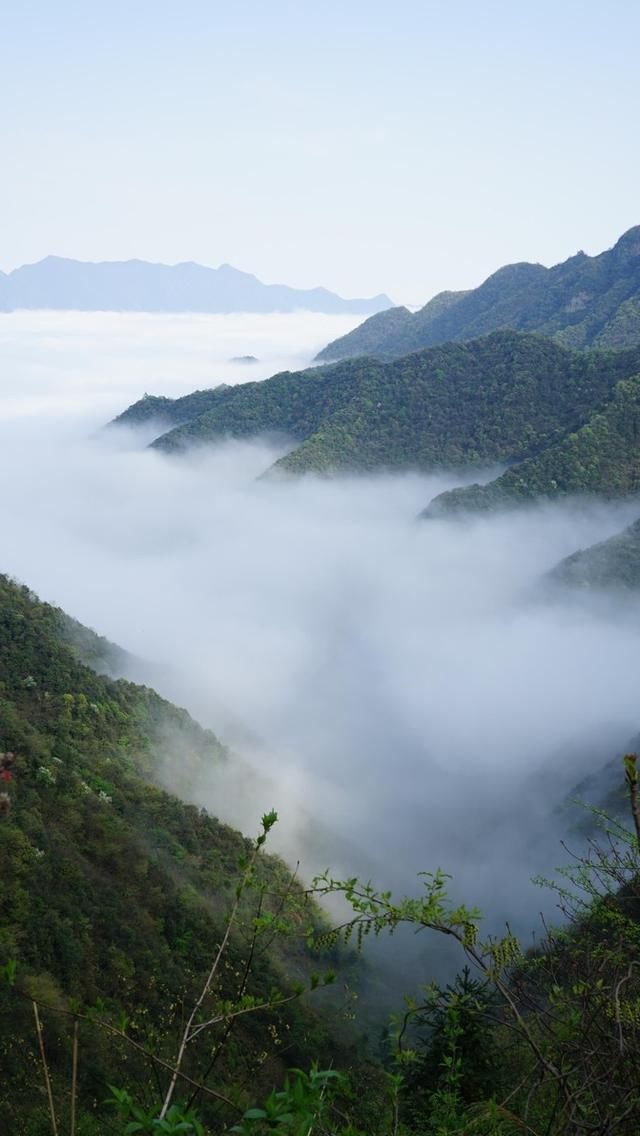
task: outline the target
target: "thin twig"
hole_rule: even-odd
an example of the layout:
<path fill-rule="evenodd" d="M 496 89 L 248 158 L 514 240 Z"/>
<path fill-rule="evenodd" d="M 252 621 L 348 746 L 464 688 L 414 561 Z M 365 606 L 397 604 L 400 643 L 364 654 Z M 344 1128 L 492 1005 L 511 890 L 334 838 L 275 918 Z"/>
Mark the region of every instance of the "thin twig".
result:
<path fill-rule="evenodd" d="M 74 1031 L 72 1057 L 72 1069 L 71 1102 L 70 1136 L 75 1136 L 76 1122 L 76 1105 L 77 1083 L 78 1051 L 78 1033 L 79 1025 L 77 1017 L 74 1023 Z"/>
<path fill-rule="evenodd" d="M 634 823 L 637 841 L 640 847 L 640 809 L 638 801 L 638 785 L 637 754 L 626 754 L 624 759 L 626 778 L 629 790 L 630 805 Z"/>
<path fill-rule="evenodd" d="M 217 1043 L 214 1048 L 208 1065 L 202 1077 L 203 1083 L 207 1081 L 215 1066 L 220 1053 L 227 1042 L 234 1025 L 235 1019 L 229 1018 L 226 1023 L 222 1038 Z M 257 933 L 254 922 L 254 930 L 248 955 L 244 966 L 244 970 L 238 995 L 239 1000 L 245 994 L 256 945 Z M 260 892 L 256 913 L 256 921 L 260 916 L 265 892 Z M 193 1107 L 198 1095 L 198 1090 L 194 1090 L 187 1104 L 187 1111 Z"/>
<path fill-rule="evenodd" d="M 189 1040 L 193 1040 L 204 1030 L 220 1023 L 234 1020 L 239 1017 L 248 1014 L 270 1009 L 277 1009 L 301 997 L 301 993 L 296 992 L 279 999 L 256 1004 L 223 1014 L 218 1015 L 193 1027 Z"/>
<path fill-rule="evenodd" d="M 615 1018 L 618 1029 L 618 1036 L 619 1050 L 621 1054 L 624 1052 L 624 1039 L 622 1022 L 621 1018 L 620 991 L 623 985 L 631 979 L 634 967 L 640 965 L 637 961 L 632 961 L 630 964 L 626 974 L 620 979 L 616 985 L 614 993 L 615 1014 Z"/>
<path fill-rule="evenodd" d="M 265 839 L 268 828 L 265 827 L 264 831 L 255 842 L 251 856 L 236 890 L 234 903 L 227 919 L 226 929 L 215 955 L 210 969 L 199 996 L 192 1007 L 181 1038 L 169 1085 L 159 1115 L 159 1120 L 163 1121 L 171 1103 L 188 1045 L 200 1031 L 199 1027 L 194 1027 L 195 1020 L 213 984 L 226 949 L 239 912 L 242 896 L 252 877 L 254 868 Z"/>
<path fill-rule="evenodd" d="M 74 1022 L 74 1043 L 72 1059 L 72 1120 L 70 1120 L 70 1131 L 69 1136 L 75 1136 L 75 1106 L 77 1086 L 77 1031 L 78 1023 L 77 1018 Z"/>
<path fill-rule="evenodd" d="M 40 1050 L 49 1107 L 53 1136 L 58 1136 L 58 1130 L 54 1106 L 51 1084 L 44 1046 L 44 1042 L 41 1024 L 36 1001 L 32 1000 L 34 1014 Z"/>
<path fill-rule="evenodd" d="M 14 987 L 15 992 L 20 996 L 27 997 L 42 1009 L 68 1017 L 72 1017 L 89 1022 L 123 1040 L 149 1060 L 169 1072 L 174 1073 L 174 1066 L 151 1052 L 143 1045 L 132 1038 L 124 1031 L 104 1020 L 87 1014 L 83 1014 L 59 1007 L 55 1007 L 31 998 L 18 988 Z M 200 1083 L 180 1070 L 178 1074 L 179 1078 L 192 1087 L 229 1106 L 236 1112 L 241 1113 L 240 1107 L 223 1094 Z"/>

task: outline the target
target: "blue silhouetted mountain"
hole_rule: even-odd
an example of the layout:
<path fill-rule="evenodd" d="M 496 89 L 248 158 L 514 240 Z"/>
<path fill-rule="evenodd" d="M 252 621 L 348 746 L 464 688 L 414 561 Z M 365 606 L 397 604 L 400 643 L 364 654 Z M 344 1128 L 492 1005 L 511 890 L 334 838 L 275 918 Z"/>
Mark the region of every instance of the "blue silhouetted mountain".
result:
<path fill-rule="evenodd" d="M 23 309 L 47 309 L 93 311 L 200 312 L 220 313 L 241 312 L 287 312 L 302 310 L 326 313 L 370 314 L 392 307 L 390 299 L 383 294 L 367 299 L 345 299 L 321 287 L 308 290 L 264 284 L 253 275 L 238 270 L 227 264 L 214 268 L 188 262 L 170 266 L 137 260 L 94 263 L 50 256 L 35 264 L 24 265 L 7 274 L 0 272 L 0 311 Z"/>

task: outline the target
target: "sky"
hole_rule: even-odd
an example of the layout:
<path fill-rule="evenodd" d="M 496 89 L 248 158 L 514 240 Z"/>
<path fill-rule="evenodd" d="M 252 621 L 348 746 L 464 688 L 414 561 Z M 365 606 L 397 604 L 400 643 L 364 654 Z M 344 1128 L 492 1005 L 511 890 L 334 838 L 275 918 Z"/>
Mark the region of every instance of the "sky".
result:
<path fill-rule="evenodd" d="M 637 45 L 640 40 L 640 5 L 634 0 L 482 0 L 341 0 L 235 0 L 184 0 L 179 4 L 162 0 L 25 0 L 3 6 L 0 46 L 0 269 L 5 271 L 51 254 L 94 260 L 138 258 L 167 262 L 230 263 L 269 282 L 309 288 L 320 284 L 349 297 L 386 292 L 398 303 L 420 304 L 442 289 L 474 287 L 502 264 L 524 259 L 553 264 L 583 249 L 591 255 L 611 246 L 622 232 L 639 221 L 640 156 L 635 142 L 640 111 Z"/>

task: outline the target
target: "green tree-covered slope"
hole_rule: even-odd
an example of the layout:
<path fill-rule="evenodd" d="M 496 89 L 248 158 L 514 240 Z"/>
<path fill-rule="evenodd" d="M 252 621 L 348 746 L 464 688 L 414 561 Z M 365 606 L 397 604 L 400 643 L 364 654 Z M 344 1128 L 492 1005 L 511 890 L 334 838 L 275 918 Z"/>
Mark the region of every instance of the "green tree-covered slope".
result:
<path fill-rule="evenodd" d="M 618 534 L 589 548 L 579 550 L 559 563 L 550 574 L 551 580 L 573 587 L 585 589 L 640 589 L 640 519 Z"/>
<path fill-rule="evenodd" d="M 80 1014 L 79 1108 L 78 1129 L 85 1135 L 114 1131 L 102 1106 L 110 1083 L 130 1086 L 141 1104 L 155 1100 L 166 1071 L 146 1057 L 143 1049 L 168 1062 L 174 1059 L 181 1022 L 200 990 L 223 930 L 251 842 L 203 811 L 187 805 L 153 785 L 154 767 L 170 745 L 174 762 L 222 762 L 230 759 L 216 737 L 149 689 L 99 675 L 79 661 L 65 616 L 10 580 L 0 576 L 0 752 L 16 755 L 0 784 L 0 976 L 7 963 L 16 965 L 15 986 L 0 986 L 0 1131 L 22 1136 L 43 1136 L 50 1131 L 30 997 L 40 1001 L 55 1097 L 67 1132 L 71 1041 L 74 1014 Z M 323 964 L 307 955 L 302 931 L 317 916 L 301 903 L 300 892 L 279 859 L 261 856 L 255 879 L 269 888 L 260 901 L 262 919 L 281 910 L 278 894 L 287 891 L 295 904 L 285 912 L 292 934 L 251 943 L 256 912 L 249 897 L 226 951 L 211 999 L 246 997 L 269 1001 L 273 989 L 291 995 L 292 984 Z M 242 1104 L 252 1100 L 262 1077 L 265 1084 L 282 1075 L 281 1048 L 287 1065 L 328 1054 L 328 1029 L 313 1011 L 295 1000 L 283 1009 L 241 1016 L 216 1061 L 214 1084 Z M 184 1068 L 192 1078 L 204 1077 L 225 1021 L 203 1049 L 193 1045 Z M 205 1117 L 212 1115 L 208 1096 L 198 1102 Z M 107 1025 L 98 1026 L 85 1019 L 90 1014 Z"/>
<path fill-rule="evenodd" d="M 0 1131 L 17 1136 L 50 1136 L 55 1131 L 85 1136 L 146 1132 L 223 1133 L 246 1114 L 237 1131 L 256 1136 L 278 1129 L 307 1133 L 314 1127 L 344 1136 L 476 1131 L 483 1136 L 513 1136 L 522 1129 L 559 1136 L 582 1136 L 586 1128 L 635 1136 L 638 1106 L 637 976 L 632 965 L 638 951 L 638 844 L 632 832 L 619 850 L 612 842 L 573 864 L 580 891 L 575 909 L 563 878 L 566 931 L 549 929 L 526 956 L 509 929 L 503 938 L 481 939 L 477 912 L 450 902 L 442 873 L 425 872 L 418 893 L 400 901 L 354 879 L 341 883 L 322 876 L 316 891 L 340 894 L 353 906 L 354 918 L 341 928 L 344 937 L 408 927 L 459 941 L 461 961 L 472 957 L 480 980 L 469 983 L 468 971 L 443 990 L 431 986 L 397 1018 L 400 1043 L 410 1019 L 418 1029 L 405 1035 L 399 1077 L 354 1057 L 326 1022 L 296 997 L 293 981 L 310 975 L 305 933 L 312 922 L 320 950 L 338 953 L 339 931 L 328 933 L 281 862 L 204 812 L 184 804 L 152 785 L 158 734 L 169 720 L 178 733 L 177 755 L 194 748 L 204 761 L 225 760 L 216 738 L 146 688 L 100 676 L 77 660 L 86 646 L 101 658 L 111 650 L 88 634 L 69 647 L 67 618 L 12 581 L 0 576 L 0 1121 Z M 174 1099 L 193 1097 L 203 1126 L 157 1118 L 185 1021 L 229 925 L 231 932 L 213 990 L 194 1024 L 198 1031 L 215 1005 L 223 1013 L 202 1047 L 192 1047 L 181 1068 L 188 1077 Z M 283 1083 L 285 1066 L 309 1068 L 315 1060 L 330 1074 L 319 1074 L 320 1093 L 310 1093 L 315 1074 L 293 1074 L 278 1097 L 269 1090 Z M 337 1101 L 327 1077 L 350 1072 L 353 1091 Z M 104 1104 L 111 1084 L 120 1092 L 120 1117 Z M 45 1085 L 45 1067 L 50 1078 L 57 1129 L 52 1127 Z M 46 1067 L 41 1059 L 33 1002 L 43 1027 Z M 237 891 L 240 874 L 255 863 L 246 893 Z M 227 917 L 240 893 L 239 919 L 230 925 Z M 141 1111 L 132 1115 L 122 1092 L 125 1088 Z M 277 1011 L 254 1007 L 290 997 Z M 637 789 L 635 760 L 628 767 L 631 787 Z M 76 1066 L 75 1121 L 70 1104 Z M 201 1081 L 217 1096 L 198 1090 Z"/>
<path fill-rule="evenodd" d="M 224 437 L 247 438 L 271 433 L 289 437 L 300 441 L 316 432 L 327 418 L 347 404 L 355 396 L 362 385 L 382 370 L 382 365 L 370 360 L 355 360 L 334 367 L 313 369 L 300 372 L 282 372 L 262 382 L 252 382 L 228 388 L 212 407 L 157 439 L 152 447 L 165 452 L 179 452 L 191 446 L 211 442 Z"/>
<path fill-rule="evenodd" d="M 454 489 L 441 494 L 428 506 L 423 515 L 428 517 L 463 512 L 474 512 L 513 507 L 538 500 L 566 496 L 595 495 L 612 499 L 640 494 L 640 375 L 636 374 L 617 383 L 607 404 L 590 416 L 582 426 L 546 448 L 538 455 L 511 467 L 499 477 L 485 485 L 473 485 Z"/>
<path fill-rule="evenodd" d="M 170 428 L 190 421 L 214 407 L 224 398 L 225 392 L 233 389 L 227 384 L 220 384 L 215 388 L 195 391 L 185 396 L 174 399 L 146 394 L 139 400 L 114 419 L 110 426 L 129 426 L 135 428 L 148 425 L 157 425 L 158 432 L 164 432 Z"/>
<path fill-rule="evenodd" d="M 382 358 L 396 357 L 421 348 L 452 340 L 466 341 L 501 328 L 538 332 L 552 337 L 561 344 L 578 348 L 587 346 L 614 347 L 629 346 L 640 342 L 640 229 L 640 225 L 626 232 L 612 249 L 592 258 L 581 253 L 549 269 L 537 264 L 513 264 L 500 269 L 472 291 L 439 294 L 415 314 L 396 308 L 373 316 L 352 332 L 330 343 L 317 357 L 319 361 L 328 361 L 370 353 Z"/>
<path fill-rule="evenodd" d="M 594 409 L 605 404 L 616 381 L 640 367 L 640 352 L 574 352 L 537 335 L 499 332 L 467 344 L 447 344 L 385 363 L 362 358 L 300 373 L 283 373 L 263 382 L 244 384 L 226 391 L 214 408 L 155 440 L 153 447 L 168 454 L 227 437 L 249 437 L 271 432 L 293 439 L 298 445 L 272 468 L 283 473 L 362 471 L 393 469 L 478 468 L 492 463 L 519 460 L 539 451 L 585 423 Z"/>

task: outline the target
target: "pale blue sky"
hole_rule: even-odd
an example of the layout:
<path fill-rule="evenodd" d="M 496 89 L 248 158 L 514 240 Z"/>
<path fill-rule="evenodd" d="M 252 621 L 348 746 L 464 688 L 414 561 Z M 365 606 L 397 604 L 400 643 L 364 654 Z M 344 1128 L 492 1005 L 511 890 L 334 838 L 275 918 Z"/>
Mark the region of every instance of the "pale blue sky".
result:
<path fill-rule="evenodd" d="M 640 119 L 640 0 L 396 0 L 296 0 L 175 1 L 4 0 L 0 44 L 0 267 L 5 270 L 52 253 L 87 259 L 195 260 L 214 265 L 227 261 L 270 282 L 325 286 L 349 295 L 386 291 L 399 302 L 419 303 L 443 288 L 471 287 L 504 262 L 526 259 L 552 263 L 577 251 L 599 252 L 640 219 L 638 138 Z"/>

